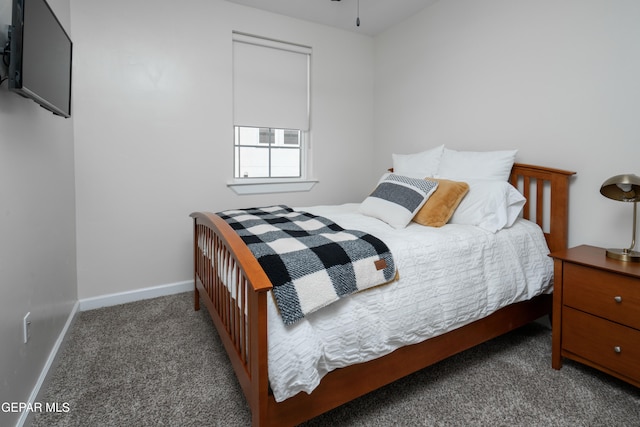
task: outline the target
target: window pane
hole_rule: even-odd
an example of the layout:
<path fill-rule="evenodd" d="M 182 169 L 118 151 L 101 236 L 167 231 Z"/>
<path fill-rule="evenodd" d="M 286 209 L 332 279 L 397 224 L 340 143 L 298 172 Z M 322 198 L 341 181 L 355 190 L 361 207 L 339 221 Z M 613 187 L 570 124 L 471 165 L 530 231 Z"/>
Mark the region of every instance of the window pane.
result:
<path fill-rule="evenodd" d="M 260 129 L 252 127 L 235 127 L 235 145 L 258 145 L 260 141 Z"/>
<path fill-rule="evenodd" d="M 254 178 L 262 178 L 269 177 L 269 149 L 266 147 L 236 147 L 236 168 L 235 177 Z"/>
<path fill-rule="evenodd" d="M 271 169 L 273 177 L 300 177 L 300 149 L 278 148 L 271 148 Z"/>
<path fill-rule="evenodd" d="M 300 130 L 282 129 L 273 129 L 273 138 L 274 136 L 273 144 L 278 145 L 295 146 L 299 146 L 300 142 Z"/>

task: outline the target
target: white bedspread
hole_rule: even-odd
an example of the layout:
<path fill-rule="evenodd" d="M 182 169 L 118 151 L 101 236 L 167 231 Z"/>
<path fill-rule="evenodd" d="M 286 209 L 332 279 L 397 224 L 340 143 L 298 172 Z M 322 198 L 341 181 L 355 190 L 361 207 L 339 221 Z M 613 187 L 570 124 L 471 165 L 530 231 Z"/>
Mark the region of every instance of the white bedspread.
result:
<path fill-rule="evenodd" d="M 552 291 L 553 264 L 542 232 L 535 223 L 520 219 L 512 227 L 494 234 L 473 226 L 447 224 L 439 229 L 411 223 L 406 229 L 397 230 L 376 219 L 359 214 L 356 203 L 338 206 L 318 206 L 311 208 L 295 208 L 327 217 L 347 229 L 357 229 L 370 233 L 386 242 L 394 257 L 400 278 L 397 282 L 352 295 L 314 313 L 291 326 L 285 327 L 270 297 L 268 305 L 269 380 L 276 400 L 281 401 L 302 391 L 310 393 L 326 373 L 341 367 L 374 359 L 405 345 L 417 343 L 472 322 L 514 302 L 526 300 L 540 294 Z"/>

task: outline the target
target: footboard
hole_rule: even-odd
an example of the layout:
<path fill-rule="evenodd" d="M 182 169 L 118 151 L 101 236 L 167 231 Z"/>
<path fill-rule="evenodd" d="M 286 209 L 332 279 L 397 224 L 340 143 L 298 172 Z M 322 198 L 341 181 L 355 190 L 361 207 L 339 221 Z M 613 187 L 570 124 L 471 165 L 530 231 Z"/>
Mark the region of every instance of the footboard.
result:
<path fill-rule="evenodd" d="M 266 414 L 268 387 L 267 362 L 267 321 L 266 298 L 272 285 L 255 258 L 240 238 L 226 222 L 216 215 L 198 212 L 191 215 L 194 220 L 194 278 L 195 286 L 194 301 L 195 309 L 199 310 L 200 298 L 204 302 L 227 352 L 240 384 L 254 417 L 253 425 L 261 424 L 257 418 Z"/>

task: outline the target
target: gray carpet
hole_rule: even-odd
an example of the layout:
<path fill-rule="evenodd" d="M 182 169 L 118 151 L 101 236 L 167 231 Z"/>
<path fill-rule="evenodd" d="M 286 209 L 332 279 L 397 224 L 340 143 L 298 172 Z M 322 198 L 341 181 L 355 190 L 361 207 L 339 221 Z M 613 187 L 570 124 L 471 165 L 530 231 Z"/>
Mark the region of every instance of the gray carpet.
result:
<path fill-rule="evenodd" d="M 70 412 L 35 414 L 33 426 L 250 426 L 250 414 L 224 351 L 206 311 L 194 312 L 192 308 L 192 292 L 80 313 L 65 346 L 61 359 L 40 401 L 69 403 Z M 308 422 L 305 426 L 464 426 L 640 426 L 640 390 L 616 379 L 568 360 L 561 371 L 555 371 L 550 367 L 551 333 L 545 325 L 534 323 L 421 371 Z"/>

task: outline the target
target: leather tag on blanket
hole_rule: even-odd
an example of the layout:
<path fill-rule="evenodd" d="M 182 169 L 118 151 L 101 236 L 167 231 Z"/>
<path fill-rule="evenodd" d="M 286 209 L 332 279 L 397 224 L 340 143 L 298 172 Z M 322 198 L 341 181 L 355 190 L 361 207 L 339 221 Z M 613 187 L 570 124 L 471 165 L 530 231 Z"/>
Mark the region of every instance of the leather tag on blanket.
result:
<path fill-rule="evenodd" d="M 382 270 L 386 268 L 387 268 L 387 264 L 385 260 L 384 259 L 380 259 L 376 261 L 375 260 L 374 264 L 377 270 Z"/>

